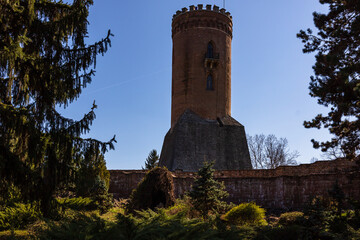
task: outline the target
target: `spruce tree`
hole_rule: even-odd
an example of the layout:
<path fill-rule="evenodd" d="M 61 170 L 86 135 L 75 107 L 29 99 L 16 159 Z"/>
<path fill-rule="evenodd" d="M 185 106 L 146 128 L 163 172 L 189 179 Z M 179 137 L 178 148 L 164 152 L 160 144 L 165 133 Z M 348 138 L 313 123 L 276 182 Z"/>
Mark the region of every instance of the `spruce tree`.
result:
<path fill-rule="evenodd" d="M 330 141 L 320 142 L 312 140 L 314 148 L 319 148 L 323 151 L 340 147 L 342 152 L 351 160 L 358 155 L 360 150 L 360 0 L 320 0 L 320 4 L 329 4 L 329 12 L 325 14 L 313 12 L 314 24 L 318 30 L 317 34 L 313 34 L 313 30 L 301 31 L 297 36 L 302 39 L 304 46 L 303 53 L 316 53 L 316 62 L 313 67 L 315 75 L 311 77 L 310 86 L 310 95 L 318 99 L 318 103 L 330 109 L 327 115 L 319 114 L 313 120 L 304 122 L 305 128 L 328 128 L 330 133 L 334 135 Z"/>
<path fill-rule="evenodd" d="M 154 148 L 149 154 L 147 158 L 146 159 L 145 164 L 145 168 L 146 170 L 150 170 L 158 166 L 159 159 L 159 155 L 158 155 L 156 150 Z"/>
<path fill-rule="evenodd" d="M 79 164 L 79 168 L 76 173 L 75 190 L 77 196 L 88 197 L 97 197 L 97 195 L 102 195 L 106 194 L 109 187 L 110 178 L 110 174 L 106 167 L 106 163 L 103 154 L 97 149 L 90 148 L 84 153 L 82 158 Z"/>
<path fill-rule="evenodd" d="M 198 171 L 197 176 L 192 187 L 192 189 L 189 194 L 192 203 L 195 209 L 199 211 L 201 215 L 205 218 L 207 218 L 207 216 L 210 211 L 214 213 L 218 212 L 223 204 L 222 198 L 223 199 L 229 195 L 225 190 L 224 184 L 219 182 L 214 179 L 214 170 L 213 168 L 214 162 L 209 163 L 205 162 L 203 167 Z"/>
<path fill-rule="evenodd" d="M 89 112 L 85 114 L 83 118 L 77 121 L 63 116 L 56 109 L 60 106 L 66 107 L 80 96 L 82 91 L 91 81 L 94 71 L 97 55 L 105 53 L 110 45 L 110 38 L 112 34 L 108 31 L 107 36 L 98 42 L 88 46 L 84 40 L 87 35 L 89 6 L 93 4 L 92 0 L 75 0 L 70 4 L 61 1 L 47 0 L 1 0 L 0 5 L 0 138 L 0 178 L 21 188 L 22 197 L 26 200 L 40 200 L 42 212 L 47 215 L 49 211 L 54 192 L 58 186 L 66 184 L 74 179 L 74 172 L 80 158 L 81 153 L 87 152 L 88 148 L 97 148 L 104 152 L 108 149 L 113 147 L 114 138 L 107 142 L 101 142 L 92 138 L 82 139 L 81 135 L 88 132 L 95 117 L 95 102 Z"/>

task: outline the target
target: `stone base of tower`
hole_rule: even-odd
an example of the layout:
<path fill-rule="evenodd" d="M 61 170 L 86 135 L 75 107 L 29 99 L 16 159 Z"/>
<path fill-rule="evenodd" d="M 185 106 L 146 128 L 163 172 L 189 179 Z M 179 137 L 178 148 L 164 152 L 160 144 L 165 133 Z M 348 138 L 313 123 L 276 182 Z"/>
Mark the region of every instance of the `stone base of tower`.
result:
<path fill-rule="evenodd" d="M 235 170 L 252 169 L 250 157 L 245 134 L 244 126 L 231 117 L 227 116 L 217 120 L 208 120 L 200 117 L 190 110 L 186 110 L 179 119 L 173 128 L 171 128 L 165 137 L 161 153 L 159 165 L 165 166 L 171 171 L 179 170 L 192 172 L 196 171 L 203 166 L 204 161 L 215 161 L 214 168 L 218 170 Z"/>

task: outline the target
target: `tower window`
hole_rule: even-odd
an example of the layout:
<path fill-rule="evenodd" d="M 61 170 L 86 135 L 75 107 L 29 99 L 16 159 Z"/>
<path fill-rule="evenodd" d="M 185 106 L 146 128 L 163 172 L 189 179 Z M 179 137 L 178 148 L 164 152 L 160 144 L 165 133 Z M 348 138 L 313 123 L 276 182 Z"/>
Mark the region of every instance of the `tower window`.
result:
<path fill-rule="evenodd" d="M 214 57 L 213 50 L 213 46 L 211 42 L 208 43 L 207 52 L 207 58 L 213 58 Z"/>
<path fill-rule="evenodd" d="M 207 85 L 206 90 L 213 90 L 213 78 L 211 74 L 209 74 L 207 78 Z"/>

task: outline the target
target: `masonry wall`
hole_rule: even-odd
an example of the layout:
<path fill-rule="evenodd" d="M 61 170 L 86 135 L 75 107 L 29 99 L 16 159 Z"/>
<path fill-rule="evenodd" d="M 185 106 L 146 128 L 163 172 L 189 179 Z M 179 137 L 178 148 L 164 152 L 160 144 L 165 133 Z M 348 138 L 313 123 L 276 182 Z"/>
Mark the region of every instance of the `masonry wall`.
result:
<path fill-rule="evenodd" d="M 337 181 L 347 197 L 360 200 L 360 171 L 358 166 L 353 162 L 342 160 L 335 161 L 321 161 L 310 164 L 304 164 L 297 166 L 289 166 L 279 167 L 273 170 L 252 170 L 230 171 L 219 171 L 215 172 L 216 179 L 224 182 L 229 193 L 228 201 L 236 203 L 254 201 L 265 208 L 290 210 L 300 208 L 311 198 L 319 195 L 326 196 L 335 183 Z M 127 198 L 143 177 L 146 171 L 140 170 L 110 170 L 110 187 L 109 192 L 114 194 L 115 198 Z M 196 173 L 188 172 L 177 172 L 173 172 L 176 197 L 178 197 L 190 190 Z"/>

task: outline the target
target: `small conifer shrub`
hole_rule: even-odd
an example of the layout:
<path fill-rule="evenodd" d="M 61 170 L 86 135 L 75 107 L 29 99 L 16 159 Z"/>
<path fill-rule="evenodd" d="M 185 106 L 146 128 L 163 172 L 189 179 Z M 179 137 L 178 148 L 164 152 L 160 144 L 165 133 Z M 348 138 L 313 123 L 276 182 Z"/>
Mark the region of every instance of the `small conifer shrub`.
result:
<path fill-rule="evenodd" d="M 228 221 L 230 224 L 237 225 L 266 225 L 267 223 L 265 219 L 265 209 L 264 209 L 252 202 L 250 203 L 243 203 L 233 208 L 225 214 L 224 219 Z"/>
<path fill-rule="evenodd" d="M 0 231 L 4 230 L 15 229 L 23 229 L 29 224 L 36 221 L 41 215 L 41 214 L 35 205 L 20 203 L 14 203 L 14 205 L 10 207 L 10 206 L 6 207 L 3 211 L 0 211 Z"/>
<path fill-rule="evenodd" d="M 201 215 L 206 219 L 209 213 L 209 212 L 216 213 L 226 204 L 221 200 L 228 196 L 228 194 L 225 190 L 224 184 L 219 182 L 215 180 L 213 175 L 215 170 L 213 168 L 214 162 L 209 163 L 205 162 L 203 167 L 199 170 L 197 174 L 198 176 L 195 180 L 189 195 L 191 199 L 191 202 L 195 209 L 199 211 Z"/>
<path fill-rule="evenodd" d="M 300 224 L 303 218 L 304 214 L 301 212 L 293 211 L 295 212 L 287 212 L 280 215 L 278 224 L 285 226 L 297 224 Z"/>

